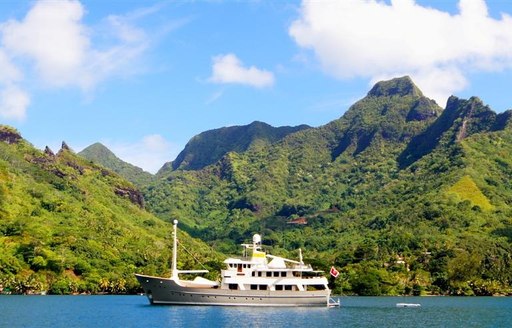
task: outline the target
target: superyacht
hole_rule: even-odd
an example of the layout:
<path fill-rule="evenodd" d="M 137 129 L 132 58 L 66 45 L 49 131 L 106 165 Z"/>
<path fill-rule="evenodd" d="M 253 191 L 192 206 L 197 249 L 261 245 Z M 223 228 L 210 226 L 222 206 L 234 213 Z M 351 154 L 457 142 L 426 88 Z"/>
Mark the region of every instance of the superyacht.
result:
<path fill-rule="evenodd" d="M 251 254 L 243 258 L 229 258 L 224 261 L 225 267 L 221 272 L 221 282 L 212 281 L 199 276 L 192 280 L 185 280 L 180 278 L 180 274 L 195 274 L 209 272 L 205 270 L 177 270 L 177 220 L 174 220 L 172 272 L 170 278 L 135 274 L 151 304 L 186 305 L 250 306 L 339 306 L 339 301 L 335 301 L 330 297 L 331 291 L 328 287 L 328 279 L 322 275 L 322 271 L 314 271 L 310 265 L 303 264 L 301 252 L 299 261 L 292 260 L 267 254 L 261 248 L 261 236 L 256 233 L 253 237 L 252 244 L 241 244 L 244 248 L 244 254 Z"/>

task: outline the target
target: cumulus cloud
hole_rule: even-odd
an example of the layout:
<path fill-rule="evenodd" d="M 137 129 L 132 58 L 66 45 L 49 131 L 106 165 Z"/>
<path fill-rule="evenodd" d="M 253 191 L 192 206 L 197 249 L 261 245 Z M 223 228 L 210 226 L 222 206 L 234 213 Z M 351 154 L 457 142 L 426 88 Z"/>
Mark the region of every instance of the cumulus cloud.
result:
<path fill-rule="evenodd" d="M 212 76 L 210 77 L 209 81 L 216 83 L 229 83 L 242 84 L 260 88 L 274 85 L 274 74 L 268 71 L 259 69 L 253 66 L 249 67 L 244 67 L 242 62 L 233 54 L 227 54 L 225 55 L 218 55 L 213 58 Z"/>
<path fill-rule="evenodd" d="M 163 165 L 165 163 L 174 159 L 177 155 L 179 151 L 178 146 L 168 141 L 163 136 L 156 134 L 144 136 L 141 140 L 131 143 L 124 143 L 108 141 L 101 141 L 120 158 L 125 161 L 141 168 L 150 173 L 156 173 Z"/>
<path fill-rule="evenodd" d="M 1 41 L 0 54 L 0 90 L 11 98 L 3 101 L 10 104 L 10 113 L 19 113 L 10 117 L 24 118 L 29 102 L 28 92 L 23 90 L 23 75 L 29 75 L 45 87 L 58 88 L 71 86 L 78 87 L 85 92 L 91 92 L 97 84 L 109 78 L 124 75 L 134 70 L 134 62 L 148 47 L 148 38 L 144 30 L 137 28 L 132 21 L 140 16 L 108 16 L 100 26 L 100 33 L 82 22 L 86 10 L 78 0 L 42 0 L 36 2 L 22 20 L 12 19 L 0 24 Z M 105 40 L 100 46 L 94 46 L 97 39 Z M 0 109 L 0 114 L 7 113 L 5 106 Z"/>
<path fill-rule="evenodd" d="M 6 49 L 15 56 L 23 56 L 34 61 L 38 73 L 46 82 L 52 85 L 65 85 L 76 81 L 79 72 L 86 58 L 86 53 L 90 45 L 87 30 L 80 22 L 84 13 L 82 5 L 76 1 L 39 1 L 33 6 L 22 21 L 12 20 L 2 25 L 3 44 Z"/>
<path fill-rule="evenodd" d="M 0 49 L 0 117 L 7 119 L 21 120 L 25 118 L 26 114 L 26 108 L 30 102 L 30 98 L 27 93 L 17 86 L 17 82 L 22 79 L 22 73 L 12 62 L 2 49 Z"/>
<path fill-rule="evenodd" d="M 424 92 L 443 105 L 449 95 L 466 87 L 468 83 L 466 76 L 468 71 L 496 71 L 512 67 L 512 17 L 503 13 L 500 19 L 489 17 L 487 5 L 484 0 L 460 0 L 458 4 L 459 12 L 454 15 L 429 7 L 421 6 L 413 0 L 393 0 L 389 3 L 375 0 L 345 0 L 343 1 L 303 1 L 300 11 L 300 17 L 291 24 L 289 32 L 299 46 L 312 50 L 326 72 L 338 78 L 345 79 L 356 77 L 367 77 L 373 81 L 382 77 L 390 77 L 407 74 L 411 76 Z"/>
<path fill-rule="evenodd" d="M 22 74 L 20 70 L 13 64 L 10 58 L 6 55 L 4 51 L 0 47 L 0 84 L 4 85 L 16 82 L 22 79 Z"/>
<path fill-rule="evenodd" d="M 13 85 L 9 85 L 0 90 L 0 116 L 7 119 L 22 120 L 25 118 L 26 113 L 26 109 L 30 102 L 30 98 L 28 94 L 23 90 Z"/>

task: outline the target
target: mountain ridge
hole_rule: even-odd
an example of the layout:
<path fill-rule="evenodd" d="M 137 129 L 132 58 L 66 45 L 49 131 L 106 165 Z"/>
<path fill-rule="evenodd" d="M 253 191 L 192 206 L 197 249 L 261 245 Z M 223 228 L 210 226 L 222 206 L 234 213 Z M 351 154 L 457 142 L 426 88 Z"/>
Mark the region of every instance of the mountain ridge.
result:
<path fill-rule="evenodd" d="M 174 161 L 165 164 L 163 168 L 156 174 L 160 176 L 171 170 L 197 170 L 216 162 L 229 152 L 242 152 L 247 150 L 251 147 L 257 147 L 262 144 L 275 142 L 281 139 L 287 135 L 310 127 L 306 125 L 301 125 L 294 127 L 285 126 L 279 127 L 275 127 L 263 122 L 255 121 L 247 125 L 232 126 L 209 130 L 201 133 L 193 137 L 186 145 Z"/>
<path fill-rule="evenodd" d="M 227 153 L 216 163 L 195 171 L 174 171 L 164 180 L 157 181 L 143 190 L 149 209 L 160 217 L 186 217 L 187 232 L 230 250 L 239 242 L 245 240 L 255 231 L 260 231 L 266 244 L 282 245 L 278 250 L 285 253 L 294 248 L 302 248 L 318 267 L 328 270 L 327 262 L 341 267 L 342 278 L 334 282 L 335 290 L 362 295 L 407 294 L 489 295 L 511 293 L 512 272 L 505 270 L 510 263 L 505 253 L 512 250 L 510 228 L 512 190 L 506 182 L 512 171 L 510 113 L 496 114 L 475 97 L 464 101 L 453 96 L 444 110 L 421 93 L 408 77 L 378 83 L 365 97 L 354 104 L 342 117 L 323 126 L 293 133 L 273 144 L 239 153 Z M 306 226 L 296 226 L 290 223 L 299 216 L 308 222 Z M 499 155 L 491 155 L 494 149 Z"/>
<path fill-rule="evenodd" d="M 304 128 L 270 142 L 257 142 L 238 152 L 229 146 L 210 158 L 220 159 L 196 169 L 176 169 L 138 188 L 107 168 L 78 156 L 65 144 L 55 155 L 48 149 L 43 152 L 36 150 L 12 128 L 0 128 L 0 236 L 0 285 L 23 286 L 19 291 L 47 288 L 54 294 L 88 290 L 114 292 L 137 289 L 133 279 L 134 269 L 154 275 L 165 271 L 168 256 L 167 237 L 172 219 L 180 219 L 180 227 L 194 237 L 198 237 L 225 254 L 237 252 L 238 244 L 248 240 L 257 232 L 274 254 L 292 258 L 297 247 L 304 251 L 306 261 L 325 271 L 333 264 L 340 270 L 340 277 L 330 283 L 336 293 L 367 295 L 512 295 L 512 209 L 512 187 L 509 180 L 512 175 L 512 111 L 496 113 L 475 96 L 466 100 L 451 96 L 444 110 L 420 91 L 408 76 L 378 83 L 367 94 L 339 118 L 317 128 Z M 209 248 L 184 234 L 182 240 L 195 245 L 202 257 L 213 254 Z M 218 268 L 219 261 L 208 264 Z M 30 287 L 35 280 L 38 288 Z"/>

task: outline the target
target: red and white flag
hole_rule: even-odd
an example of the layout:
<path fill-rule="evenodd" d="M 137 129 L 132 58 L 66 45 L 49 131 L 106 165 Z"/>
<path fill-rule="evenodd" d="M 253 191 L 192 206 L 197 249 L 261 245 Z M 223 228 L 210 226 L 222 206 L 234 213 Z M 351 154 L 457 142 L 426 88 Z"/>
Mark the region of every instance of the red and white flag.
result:
<path fill-rule="evenodd" d="M 335 278 L 337 278 L 339 276 L 339 272 L 333 265 L 330 270 L 330 274 Z"/>

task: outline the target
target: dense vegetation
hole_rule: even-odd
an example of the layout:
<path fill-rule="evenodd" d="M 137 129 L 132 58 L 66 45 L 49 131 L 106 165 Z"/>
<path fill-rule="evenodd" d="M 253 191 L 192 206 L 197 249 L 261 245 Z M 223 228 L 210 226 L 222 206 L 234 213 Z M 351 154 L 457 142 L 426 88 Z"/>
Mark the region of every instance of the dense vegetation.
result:
<path fill-rule="evenodd" d="M 291 127 L 285 126 L 276 128 L 262 122 L 256 121 L 248 125 L 225 127 L 204 132 L 196 136 L 191 139 L 173 162 L 166 163 L 157 174 L 157 176 L 164 176 L 173 170 L 179 169 L 186 170 L 196 170 L 201 169 L 218 161 L 228 152 L 244 152 L 251 148 L 258 148 L 264 145 L 271 144 L 282 139 L 292 133 L 309 128 L 306 124 L 295 127 Z"/>
<path fill-rule="evenodd" d="M 55 156 L 49 149 L 42 153 L 23 140 L 15 130 L 4 126 L 0 130 L 0 284 L 14 292 L 46 290 L 52 293 L 90 292 L 132 292 L 138 289 L 133 273 L 168 274 L 170 221 L 179 218 L 183 230 L 179 239 L 193 254 L 183 253 L 180 265 L 197 268 L 194 256 L 214 269 L 220 266 L 219 256 L 210 247 L 225 254 L 238 253 L 238 243 L 249 241 L 253 233 L 259 233 L 273 253 L 294 258 L 301 247 L 306 261 L 325 271 L 333 264 L 342 272 L 339 278 L 330 280 L 337 293 L 368 295 L 425 294 L 470 295 L 512 294 L 512 111 L 496 114 L 476 97 L 466 100 L 450 97 L 445 110 L 424 96 L 408 77 L 378 83 L 339 119 L 317 128 L 304 127 L 281 134 L 258 121 L 248 126 L 213 130 L 191 140 L 179 159 L 167 165 L 155 176 L 139 175 L 140 170 L 129 169 L 104 147 L 95 145 L 85 158 L 77 157 L 66 145 Z M 119 175 L 95 164 L 91 160 L 117 171 Z M 207 241 L 209 247 L 188 235 Z M 120 176 L 140 187 L 140 191 Z"/>
<path fill-rule="evenodd" d="M 171 225 L 143 210 L 142 195 L 128 182 L 116 174 L 75 155 L 66 145 L 55 155 L 48 149 L 43 153 L 24 141 L 16 130 L 3 126 L 0 131 L 0 286 L 3 292 L 20 293 L 38 293 L 44 291 L 54 294 L 83 293 L 121 293 L 138 291 L 139 287 L 133 274 L 137 272 L 151 274 L 169 274 L 170 242 Z M 216 259 L 209 247 L 182 234 L 179 239 L 187 248 L 194 249 L 195 257 L 202 259 Z M 196 266 L 190 255 L 184 253 L 181 261 Z"/>
<path fill-rule="evenodd" d="M 512 293 L 512 243 L 512 189 L 510 182 L 512 175 L 512 130 L 510 126 L 510 112 L 496 114 L 475 97 L 465 101 L 451 96 L 445 111 L 423 95 L 409 77 L 378 83 L 365 97 L 350 108 L 343 117 L 319 128 L 303 130 L 288 136 L 278 142 L 241 152 L 228 152 L 216 163 L 195 171 L 176 170 L 143 190 L 148 208 L 165 221 L 177 216 L 184 222 L 189 233 L 208 242 L 217 249 L 226 253 L 234 252 L 237 244 L 250 238 L 251 233 L 260 232 L 275 252 L 291 257 L 299 246 L 316 266 L 325 269 L 334 264 L 341 269 L 342 275 L 333 282 L 336 292 L 365 295 L 398 294 L 421 294 L 484 295 Z M 306 218 L 307 226 L 290 223 L 295 218 Z"/>

